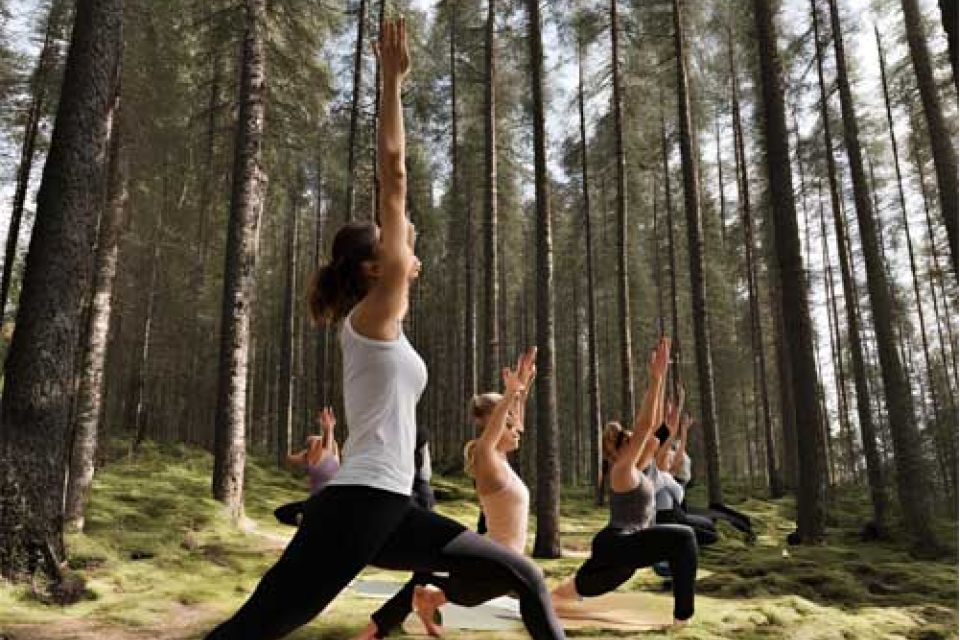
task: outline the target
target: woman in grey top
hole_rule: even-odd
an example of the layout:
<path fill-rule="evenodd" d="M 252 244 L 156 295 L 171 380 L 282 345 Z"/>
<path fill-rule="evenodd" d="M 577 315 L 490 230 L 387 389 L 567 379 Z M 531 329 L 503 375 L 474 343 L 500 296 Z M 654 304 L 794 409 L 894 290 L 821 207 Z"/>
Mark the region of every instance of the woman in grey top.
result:
<path fill-rule="evenodd" d="M 644 470 L 651 464 L 660 445 L 655 435 L 656 426 L 661 424 L 663 391 L 669 359 L 670 345 L 668 339 L 662 338 L 652 356 L 649 370 L 650 380 L 642 405 L 635 419 L 633 432 L 625 431 L 616 423 L 608 424 L 603 437 L 603 453 L 610 463 L 610 523 L 592 540 L 592 554 L 576 573 L 553 591 L 554 602 L 560 607 L 566 601 L 608 593 L 629 580 L 637 569 L 665 560 L 669 562 L 673 577 L 675 625 L 685 624 L 694 613 L 694 587 L 697 565 L 697 544 L 692 529 L 681 525 L 654 525 L 654 483 Z"/>

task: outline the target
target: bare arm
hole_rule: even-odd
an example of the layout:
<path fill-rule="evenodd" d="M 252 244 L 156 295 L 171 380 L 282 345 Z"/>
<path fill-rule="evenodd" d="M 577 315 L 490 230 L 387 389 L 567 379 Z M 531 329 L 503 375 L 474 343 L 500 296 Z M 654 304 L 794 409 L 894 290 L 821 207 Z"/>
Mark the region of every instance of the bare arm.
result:
<path fill-rule="evenodd" d="M 410 65 L 404 20 L 385 22 L 376 50 L 380 60 L 383 77 L 377 139 L 378 150 L 380 233 L 378 260 L 381 270 L 379 277 L 356 315 L 356 327 L 363 334 L 376 339 L 395 339 L 398 331 L 396 323 L 406 313 L 409 285 L 408 276 L 409 262 L 413 257 L 412 231 L 405 214 L 406 191 L 405 148 L 405 135 L 401 102 L 402 84 Z"/>
<path fill-rule="evenodd" d="M 641 407 L 637 413 L 633 425 L 634 435 L 622 453 L 618 457 L 614 465 L 614 473 L 619 469 L 630 471 L 631 478 L 636 467 L 644 467 L 651 461 L 656 449 L 648 442 L 654 437 L 655 425 L 662 412 L 661 403 L 669 357 L 669 341 L 661 338 L 651 359 L 650 366 L 650 380 Z"/>

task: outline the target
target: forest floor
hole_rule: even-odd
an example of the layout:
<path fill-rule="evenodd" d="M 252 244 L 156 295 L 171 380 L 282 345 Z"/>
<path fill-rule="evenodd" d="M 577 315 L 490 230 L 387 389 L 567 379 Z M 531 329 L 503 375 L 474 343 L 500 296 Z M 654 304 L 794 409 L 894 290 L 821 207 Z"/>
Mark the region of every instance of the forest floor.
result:
<path fill-rule="evenodd" d="M 41 603 L 30 588 L 0 582 L 0 640 L 175 640 L 197 638 L 236 609 L 279 553 L 293 531 L 272 519 L 273 507 L 304 496 L 303 477 L 273 469 L 266 459 L 248 459 L 245 497 L 247 526 L 235 529 L 222 509 L 208 494 L 212 457 L 189 448 L 146 446 L 135 456 L 120 453 L 114 443 L 110 463 L 99 471 L 88 511 L 85 533 L 67 536 L 70 570 L 85 580 L 84 597 L 74 605 L 60 606 Z M 731 487 L 729 502 L 753 517 L 760 539 L 749 547 L 738 532 L 721 525 L 721 542 L 703 550 L 697 584 L 697 615 L 686 629 L 639 633 L 643 638 L 804 638 L 813 639 L 904 638 L 915 639 L 958 638 L 958 568 L 956 548 L 940 561 L 917 561 L 895 543 L 861 543 L 858 532 L 869 508 L 864 492 L 854 489 L 834 492 L 827 545 L 786 548 L 784 538 L 792 529 L 792 500 L 732 499 L 737 488 Z M 551 585 L 570 574 L 582 562 L 593 534 L 606 523 L 606 509 L 593 507 L 585 491 L 568 491 L 561 502 L 561 536 L 566 558 L 540 562 Z M 291 637 L 298 640 L 346 639 L 363 627 L 378 603 L 346 591 L 319 617 Z M 436 478 L 440 511 L 472 527 L 478 513 L 468 483 L 462 478 Z M 662 593 L 662 581 L 649 570 L 641 570 L 621 589 Z M 473 639 L 526 637 L 519 634 L 450 632 L 447 636 Z M 639 634 L 582 630 L 569 635 L 580 638 L 634 637 Z M 957 522 L 938 523 L 941 539 L 956 546 Z M 404 581 L 402 574 L 367 569 L 364 579 Z M 703 504 L 702 489 L 692 490 L 691 503 Z M 664 609 L 672 606 L 669 594 L 663 592 Z"/>

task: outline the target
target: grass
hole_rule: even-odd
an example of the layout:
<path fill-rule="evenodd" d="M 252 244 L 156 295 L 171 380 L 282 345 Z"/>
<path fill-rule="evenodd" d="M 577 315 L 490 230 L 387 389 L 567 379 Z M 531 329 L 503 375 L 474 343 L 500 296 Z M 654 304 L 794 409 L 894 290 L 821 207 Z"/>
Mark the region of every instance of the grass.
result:
<path fill-rule="evenodd" d="M 190 448 L 145 446 L 136 456 L 120 455 L 98 473 L 88 511 L 85 533 L 67 535 L 70 569 L 86 581 L 86 593 L 78 603 L 66 607 L 41 604 L 28 586 L 0 583 L 0 638 L 195 638 L 236 609 L 279 553 L 292 530 L 273 521 L 273 507 L 304 496 L 304 478 L 272 468 L 270 460 L 248 459 L 245 507 L 250 526 L 236 529 L 221 506 L 209 497 L 210 455 Z M 944 560 L 920 561 L 910 557 L 905 547 L 891 543 L 862 543 L 856 533 L 870 507 L 864 492 L 852 489 L 833 495 L 828 544 L 812 547 L 784 547 L 784 536 L 792 530 L 792 499 L 733 501 L 755 520 L 760 538 L 755 546 L 747 546 L 738 533 L 721 525 L 721 542 L 702 551 L 696 616 L 691 626 L 676 632 L 643 634 L 645 638 L 904 638 L 928 640 L 957 637 L 958 572 L 955 548 Z M 581 563 L 593 534 L 606 523 L 606 511 L 594 507 L 585 491 L 568 491 L 561 504 L 561 539 L 567 558 L 540 562 L 551 584 L 567 576 Z M 345 592 L 314 622 L 289 637 L 301 640 L 348 638 L 365 625 L 377 602 Z M 436 478 L 440 512 L 473 527 L 478 514 L 470 485 L 460 477 Z M 622 589 L 661 592 L 661 581 L 648 570 L 640 570 Z M 943 540 L 957 540 L 956 521 L 939 523 Z M 617 638 L 625 634 L 589 632 L 570 634 L 579 638 Z M 404 576 L 369 568 L 364 576 L 400 580 Z M 700 489 L 693 489 L 690 498 L 695 505 L 705 502 Z M 489 638 L 503 634 L 463 634 L 461 638 Z M 730 495 L 746 495 L 742 488 L 732 487 Z M 664 607 L 670 608 L 669 595 L 663 595 Z"/>

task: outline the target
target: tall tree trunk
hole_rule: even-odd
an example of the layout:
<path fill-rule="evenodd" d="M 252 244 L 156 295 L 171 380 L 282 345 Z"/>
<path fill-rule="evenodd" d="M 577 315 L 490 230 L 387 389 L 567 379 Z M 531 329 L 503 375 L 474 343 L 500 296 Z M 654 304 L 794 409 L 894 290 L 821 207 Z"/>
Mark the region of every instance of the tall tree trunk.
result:
<path fill-rule="evenodd" d="M 263 203 L 266 178 L 261 166 L 264 117 L 266 0 L 246 0 L 246 25 L 241 64 L 241 76 L 230 211 L 225 260 L 218 390 L 215 424 L 215 450 L 213 478 L 213 496 L 227 506 L 236 519 L 243 514 L 242 495 L 245 456 L 244 425 L 251 310 L 250 299 L 254 282 L 257 253 L 256 240 Z"/>
<path fill-rule="evenodd" d="M 861 328 L 858 294 L 851 264 L 848 258 L 849 250 L 836 163 L 833 153 L 833 140 L 827 98 L 827 91 L 823 68 L 823 46 L 819 33 L 819 14 L 815 0 L 811 0 L 811 12 L 815 35 L 818 77 L 820 115 L 822 122 L 825 154 L 839 265 L 847 319 L 847 338 L 850 351 L 857 401 L 858 416 L 866 460 L 868 477 L 874 514 L 874 523 L 879 532 L 885 532 L 887 525 L 887 506 L 886 487 L 881 458 L 877 448 L 877 432 L 870 404 L 871 397 L 863 350 L 864 332 Z"/>
<path fill-rule="evenodd" d="M 282 469 L 291 450 L 293 436 L 293 422 L 294 370 L 293 366 L 294 350 L 294 302 L 297 284 L 298 216 L 299 199 L 302 191 L 301 178 L 297 177 L 290 189 L 288 199 L 289 212 L 286 223 L 286 243 L 285 276 L 281 332 L 279 428 L 277 434 L 277 465 Z"/>
<path fill-rule="evenodd" d="M 917 0 L 901 0 L 907 40 L 929 134 L 929 138 L 935 166 L 944 225 L 947 230 L 952 264 L 955 276 L 959 274 L 958 267 L 958 199 L 960 195 L 960 184 L 958 180 L 958 160 L 953 138 L 945 120 L 922 23 L 921 15 Z M 956 85 L 956 0 L 953 0 L 953 35 L 951 39 L 951 59 Z"/>
<path fill-rule="evenodd" d="M 877 338 L 884 390 L 892 433 L 897 473 L 897 486 L 905 522 L 916 546 L 929 548 L 935 540 L 930 523 L 930 506 L 926 489 L 926 465 L 920 449 L 921 443 L 914 410 L 912 394 L 897 348 L 893 302 L 878 243 L 877 228 L 862 160 L 857 121 L 846 71 L 845 53 L 836 0 L 829 1 L 845 142 L 854 188 L 856 211 L 867 275 L 868 290 Z M 956 173 L 956 161 L 952 169 Z"/>
<path fill-rule="evenodd" d="M 315 186 L 316 196 L 314 240 L 312 270 L 318 269 L 322 261 L 323 247 L 323 234 L 324 226 L 327 221 L 326 209 L 324 205 L 324 189 L 322 155 L 318 153 L 316 163 L 316 181 Z M 329 386 L 326 379 L 329 337 L 329 330 L 325 327 L 318 327 L 315 346 L 316 357 L 315 362 L 316 394 L 317 400 L 321 406 L 329 406 Z"/>
<path fill-rule="evenodd" d="M 627 422 L 632 420 L 635 406 L 632 352 L 629 274 L 628 263 L 628 229 L 626 201 L 625 153 L 623 137 L 622 96 L 619 56 L 619 34 L 617 0 L 610 0 L 609 8 L 611 43 L 612 103 L 617 187 L 616 192 L 617 222 L 617 262 L 618 326 L 620 338 L 621 382 L 621 419 Z"/>
<path fill-rule="evenodd" d="M 537 460 L 537 484 L 536 505 L 537 527 L 533 556 L 540 558 L 555 558 L 560 556 L 559 525 L 559 487 L 560 473 L 558 460 L 553 297 L 552 227 L 546 157 L 546 147 L 543 54 L 539 0 L 527 0 L 528 32 L 534 129 L 535 191 L 537 217 L 536 242 L 537 289 L 536 293 L 538 362 L 538 377 L 536 390 Z"/>
<path fill-rule="evenodd" d="M 55 42 L 56 4 L 49 9 L 43 44 L 30 82 L 32 95 L 25 125 L 20 157 L 17 173 L 12 212 L 8 229 L 2 275 L 0 279 L 0 317 L 4 314 L 8 298 L 23 212 L 30 180 L 40 122 L 46 110 L 46 90 L 49 84 L 48 76 L 52 70 L 57 54 L 57 47 Z"/>
<path fill-rule="evenodd" d="M 947 378 L 948 389 L 953 396 L 957 378 L 956 343 L 949 312 L 952 307 L 951 299 L 947 294 L 944 284 L 944 273 L 940 265 L 939 252 L 926 187 L 926 183 L 922 160 L 919 155 L 918 144 L 916 140 L 917 130 L 914 126 L 915 120 L 911 112 L 911 154 L 917 174 L 924 209 L 928 243 L 933 269 L 929 276 L 931 292 L 935 307 L 935 315 L 937 319 L 941 355 Z M 941 317 L 937 295 L 938 290 L 942 301 L 945 316 L 941 326 Z M 946 326 L 948 340 L 944 340 L 942 324 Z M 953 367 L 951 375 L 950 363 Z M 953 385 L 950 384 L 952 378 Z"/>
<path fill-rule="evenodd" d="M 363 55 L 363 49 L 365 45 L 366 7 L 367 0 L 359 0 L 357 12 L 357 34 L 354 53 L 353 68 L 352 92 L 348 141 L 348 161 L 345 216 L 347 222 L 355 220 L 355 208 L 356 152 L 360 103 L 360 96 L 362 87 Z"/>
<path fill-rule="evenodd" d="M 941 425 L 941 411 L 937 385 L 931 358 L 925 317 L 923 309 L 922 298 L 904 190 L 899 154 L 899 150 L 896 138 L 886 72 L 886 63 L 878 29 L 875 25 L 875 30 L 884 94 L 886 116 L 893 154 L 900 206 L 911 271 L 915 304 L 919 322 L 920 334 L 929 391 L 932 405 L 934 421 L 934 430 L 938 450 L 947 458 L 947 466 L 951 471 L 951 482 L 954 493 L 957 488 L 957 461 L 952 459 L 955 448 L 951 446 L 953 437 L 949 435 L 949 440 L 945 440 Z M 956 495 L 951 495 L 951 503 L 956 502 Z"/>
<path fill-rule="evenodd" d="M 708 491 L 710 503 L 723 502 L 720 472 L 719 434 L 716 417 L 712 354 L 710 342 L 704 259 L 703 225 L 700 198 L 700 185 L 697 160 L 694 156 L 695 149 L 691 119 L 691 108 L 689 96 L 685 37 L 683 22 L 683 12 L 684 0 L 674 0 L 673 6 L 675 51 L 677 56 L 678 102 L 678 115 L 680 126 L 680 142 L 688 237 L 688 249 L 691 289 L 691 297 L 700 400 L 701 428 L 704 438 L 708 475 Z"/>
<path fill-rule="evenodd" d="M 118 247 L 127 195 L 125 167 L 121 155 L 120 95 L 119 82 L 111 111 L 107 197 L 100 219 L 95 264 L 93 293 L 84 346 L 76 416 L 64 508 L 64 526 L 69 530 L 82 531 L 84 524 L 84 514 L 93 478 L 103 394 L 103 371 L 106 357 L 111 314 L 114 282 L 117 270 Z"/>
<path fill-rule="evenodd" d="M 603 503 L 604 493 L 602 473 L 602 454 L 600 444 L 602 429 L 596 308 L 596 291 L 590 199 L 590 179 L 585 116 L 583 70 L 583 51 L 584 45 L 582 35 L 578 29 L 577 38 L 578 72 L 578 111 L 579 119 L 582 203 L 586 265 L 587 289 L 588 384 L 589 402 L 590 460 L 590 475 L 594 488 L 595 503 L 599 505 Z"/>
<path fill-rule="evenodd" d="M 103 204 L 109 122 L 116 90 L 122 43 L 122 0 L 81 0 L 77 3 L 72 37 L 56 119 L 37 200 L 37 216 L 26 261 L 16 328 L 5 364 L 5 382 L 0 413 L 0 575 L 13 580 L 32 576 L 37 569 L 58 582 L 63 558 L 62 519 L 66 455 L 75 390 L 75 361 L 83 316 L 82 301 L 92 285 L 97 214 Z"/>
<path fill-rule="evenodd" d="M 771 495 L 775 498 L 783 496 L 783 488 L 776 465 L 776 450 L 773 440 L 773 432 L 769 398 L 762 321 L 760 310 L 759 287 L 754 253 L 756 245 L 754 238 L 753 218 L 750 197 L 746 155 L 739 102 L 739 76 L 734 53 L 732 34 L 728 31 L 728 54 L 731 77 L 731 97 L 735 154 L 737 170 L 738 201 L 741 211 L 744 236 L 744 249 L 751 333 L 756 387 L 760 397 L 760 405 L 766 449 L 766 463 Z"/>
<path fill-rule="evenodd" d="M 482 359 L 483 367 L 481 374 L 482 384 L 488 388 L 496 388 L 499 383 L 499 368 L 496 357 L 499 352 L 498 319 L 497 307 L 499 303 L 498 254 L 497 160 L 496 109 L 496 0 L 488 0 L 488 6 L 485 35 L 486 39 L 485 58 L 486 63 L 484 117 L 485 146 L 484 257 L 484 326 L 486 343 Z"/>
<path fill-rule="evenodd" d="M 799 468 L 805 469 L 800 475 L 797 499 L 799 537 L 804 542 L 815 542 L 825 534 L 825 444 L 823 440 L 823 416 L 818 400 L 818 387 L 806 277 L 802 262 L 790 164 L 789 142 L 783 92 L 783 77 L 770 0 L 753 0 L 759 55 L 765 145 L 771 205 L 778 214 L 772 217 L 779 271 L 780 292 L 791 292 L 781 296 L 784 327 L 792 371 L 793 395 L 798 410 L 796 414 Z"/>
<path fill-rule="evenodd" d="M 671 317 L 671 335 L 674 341 L 675 348 L 674 359 L 675 363 L 671 375 L 673 393 L 676 398 L 681 378 L 681 359 L 682 349 L 679 342 L 679 321 L 678 308 L 676 243 L 674 225 L 672 195 L 669 161 L 669 148 L 664 115 L 662 89 L 660 95 L 661 148 L 664 176 L 665 204 L 667 223 L 668 257 L 670 276 Z"/>
<path fill-rule="evenodd" d="M 722 256 L 726 246 L 726 201 L 725 188 L 723 176 L 723 166 L 721 152 L 720 119 L 719 114 L 719 108 L 716 108 L 715 115 L 716 149 L 718 186 L 720 204 L 719 215 L 719 223 L 721 235 L 721 254 Z"/>

